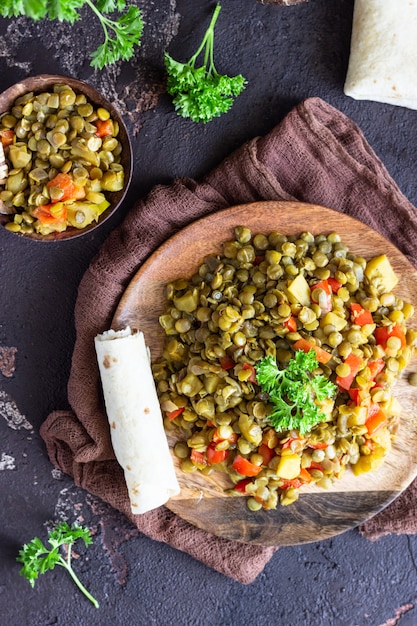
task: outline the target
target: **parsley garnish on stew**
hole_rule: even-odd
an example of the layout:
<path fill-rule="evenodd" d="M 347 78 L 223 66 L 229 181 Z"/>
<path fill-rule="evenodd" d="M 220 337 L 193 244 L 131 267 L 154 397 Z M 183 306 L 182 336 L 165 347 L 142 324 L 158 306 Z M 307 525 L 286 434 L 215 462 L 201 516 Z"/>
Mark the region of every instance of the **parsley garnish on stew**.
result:
<path fill-rule="evenodd" d="M 270 356 L 263 358 L 256 367 L 256 378 L 263 391 L 267 393 L 272 406 L 272 412 L 268 415 L 268 419 L 277 432 L 296 429 L 302 435 L 308 432 L 316 425 L 326 419 L 325 413 L 320 410 L 320 406 L 316 403 L 331 397 L 336 393 L 336 386 L 322 374 L 315 375 L 314 371 L 318 366 L 318 361 L 313 350 L 306 353 L 300 350 L 296 352 L 285 369 L 279 369 L 276 360 Z"/>

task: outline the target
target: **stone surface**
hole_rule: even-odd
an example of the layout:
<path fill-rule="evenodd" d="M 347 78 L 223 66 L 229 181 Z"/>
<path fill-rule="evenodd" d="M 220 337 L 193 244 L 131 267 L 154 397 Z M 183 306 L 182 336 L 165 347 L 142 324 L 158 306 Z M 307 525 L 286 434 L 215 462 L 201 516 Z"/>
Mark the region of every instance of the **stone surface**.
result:
<path fill-rule="evenodd" d="M 417 537 L 392 535 L 372 544 L 354 529 L 328 541 L 280 549 L 255 582 L 247 588 L 212 571 L 183 553 L 145 538 L 101 502 L 74 486 L 71 480 L 51 467 L 37 431 L 48 411 L 67 407 L 66 388 L 74 339 L 73 310 L 79 281 L 93 256 L 112 228 L 120 222 L 136 198 L 145 194 L 154 184 L 170 182 L 175 176 L 201 176 L 247 139 L 268 132 L 296 103 L 309 96 L 320 96 L 355 120 L 406 196 L 417 204 L 416 173 L 417 151 L 415 111 L 369 102 L 355 102 L 342 94 L 349 53 L 353 0 L 316 0 L 293 6 L 269 6 L 253 0 L 225 3 L 216 28 L 216 64 L 220 72 L 244 74 L 250 83 L 229 114 L 207 125 L 196 125 L 177 116 L 163 88 L 163 50 L 184 61 L 195 51 L 213 8 L 204 0 L 135 0 L 143 8 L 146 24 L 143 46 L 133 60 L 96 73 L 89 67 L 88 52 L 101 41 L 98 26 L 88 11 L 74 27 L 49 22 L 35 24 L 23 18 L 0 21 L 0 91 L 29 74 L 63 73 L 87 80 L 119 104 L 131 129 L 135 153 L 135 173 L 131 190 L 120 212 L 91 235 L 55 246 L 22 240 L 0 230 L 0 260 L 3 271 L 0 287 L 0 342 L 2 358 L 0 372 L 0 623 L 15 625 L 148 626 L 225 626 L 241 624 L 308 626 L 410 626 L 417 623 Z M 67 575 L 59 568 L 40 578 L 33 590 L 20 575 L 15 559 L 21 545 L 36 535 L 44 536 L 50 523 L 65 519 L 87 524 L 94 532 L 94 543 L 85 553 L 82 549 L 76 567 L 85 584 L 101 602 L 98 611 L 81 596 Z"/>

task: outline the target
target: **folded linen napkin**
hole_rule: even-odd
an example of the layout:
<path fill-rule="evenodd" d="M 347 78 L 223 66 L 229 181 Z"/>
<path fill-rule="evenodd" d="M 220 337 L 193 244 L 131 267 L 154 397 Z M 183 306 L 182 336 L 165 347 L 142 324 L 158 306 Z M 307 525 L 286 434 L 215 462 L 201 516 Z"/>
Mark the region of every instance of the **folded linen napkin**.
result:
<path fill-rule="evenodd" d="M 116 307 L 127 285 L 140 265 L 154 249 L 171 235 L 196 219 L 228 206 L 260 200 L 297 200 L 331 207 L 361 220 L 390 239 L 417 267 L 417 211 L 401 192 L 368 144 L 359 128 L 343 114 L 319 98 L 311 98 L 301 103 L 268 135 L 248 141 L 202 180 L 178 179 L 168 186 L 157 186 L 131 210 L 125 220 L 108 238 L 81 281 L 75 311 L 77 334 L 68 388 L 68 398 L 74 412 L 54 411 L 45 421 L 40 430 L 52 463 L 74 477 L 75 483 L 104 500 L 123 513 L 146 535 L 184 551 L 215 569 L 243 583 L 252 582 L 272 556 L 276 548 L 249 545 L 218 538 L 192 526 L 163 507 L 140 516 L 132 514 L 122 471 L 115 460 L 111 445 L 109 431 L 101 400 L 99 375 L 94 350 L 94 337 L 109 327 Z M 380 517 L 384 532 L 417 532 L 412 522 L 417 510 L 417 482 Z M 371 524 L 364 529 L 371 537 L 382 530 Z"/>
<path fill-rule="evenodd" d="M 360 100 L 370 100 L 417 109 L 417 84 L 415 78 L 417 67 L 417 49 L 415 43 L 417 28 L 417 3 L 405 0 L 355 0 L 352 29 L 351 46 L 348 70 L 344 89 L 345 94 Z"/>

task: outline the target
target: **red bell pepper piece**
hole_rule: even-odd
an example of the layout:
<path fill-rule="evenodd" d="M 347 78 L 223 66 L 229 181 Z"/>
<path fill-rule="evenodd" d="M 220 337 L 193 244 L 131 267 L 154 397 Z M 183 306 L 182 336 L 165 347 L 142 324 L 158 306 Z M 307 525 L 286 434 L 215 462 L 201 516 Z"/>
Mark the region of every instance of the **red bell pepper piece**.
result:
<path fill-rule="evenodd" d="M 275 455 L 275 450 L 270 448 L 265 444 L 264 443 L 259 446 L 257 451 L 263 458 L 263 465 L 267 466 L 271 460 Z"/>
<path fill-rule="evenodd" d="M 384 359 L 381 358 L 368 362 L 367 367 L 369 368 L 372 380 L 375 380 L 376 376 L 380 373 L 381 373 L 385 366 L 385 362 Z"/>
<path fill-rule="evenodd" d="M 330 286 L 332 293 L 337 294 L 338 290 L 342 287 L 342 284 L 333 277 L 329 277 L 327 280 L 329 286 Z"/>
<path fill-rule="evenodd" d="M 295 350 L 301 350 L 307 353 L 312 349 L 316 353 L 317 361 L 324 364 L 328 362 L 332 358 L 332 354 L 321 348 L 315 344 L 303 338 L 298 339 L 293 345 Z"/>
<path fill-rule="evenodd" d="M 368 416 L 365 424 L 367 428 L 369 436 L 373 434 L 380 428 L 386 424 L 388 420 L 386 415 L 381 408 L 378 403 L 374 403 L 369 406 L 368 412 Z"/>
<path fill-rule="evenodd" d="M 234 487 L 234 490 L 244 494 L 246 493 L 246 486 L 251 483 L 252 483 L 252 480 L 249 478 L 248 478 L 240 480 Z"/>
<path fill-rule="evenodd" d="M 380 327 L 376 328 L 374 334 L 377 345 L 381 345 L 384 350 L 386 349 L 386 345 L 388 337 L 389 337 L 389 331 L 388 327 L 382 326 L 384 327 Z"/>
<path fill-rule="evenodd" d="M 284 322 L 284 326 L 291 332 L 295 332 L 297 330 L 297 326 L 296 319 L 292 316 L 291 316 Z"/>
<path fill-rule="evenodd" d="M 207 465 L 207 460 L 205 456 L 205 453 L 203 452 L 198 451 L 193 448 L 191 452 L 190 458 L 193 463 L 197 465 Z"/>
<path fill-rule="evenodd" d="M 280 489 L 285 490 L 289 488 L 301 488 L 305 484 L 309 483 L 313 480 L 311 475 L 306 468 L 302 468 L 298 477 L 293 479 L 284 480 L 283 484 L 280 487 Z M 317 469 L 322 469 L 320 465 L 320 468 L 317 463 Z M 311 466 L 312 470 L 314 468 Z"/>
<path fill-rule="evenodd" d="M 385 351 L 387 347 L 387 342 L 390 337 L 396 337 L 400 338 L 401 342 L 401 349 L 406 348 L 406 339 L 405 334 L 402 328 L 399 324 L 395 324 L 389 331 L 389 327 L 384 327 L 386 326 L 376 328 L 375 333 L 374 332 L 376 343 L 382 346 Z"/>
<path fill-rule="evenodd" d="M 285 490 L 291 488 L 300 488 L 303 484 L 303 483 L 300 478 L 294 478 L 296 479 L 292 479 L 284 480 L 282 484 L 281 486 L 280 484 L 280 489 Z"/>
<path fill-rule="evenodd" d="M 4 148 L 9 146 L 13 143 L 15 135 L 14 131 L 10 129 L 5 129 L 0 131 L 0 140 Z"/>
<path fill-rule="evenodd" d="M 32 215 L 38 219 L 41 224 L 56 225 L 66 224 L 67 214 L 67 210 L 65 205 L 60 206 L 60 205 L 49 204 L 47 205 L 40 205 L 32 210 Z"/>
<path fill-rule="evenodd" d="M 315 443 L 308 443 L 308 447 L 314 449 L 326 449 L 328 446 L 328 444 L 319 442 Z"/>
<path fill-rule="evenodd" d="M 301 468 L 300 472 L 299 477 L 303 482 L 304 483 L 309 483 L 312 481 L 312 477 L 311 475 L 306 468 Z"/>
<path fill-rule="evenodd" d="M 244 476 L 251 477 L 255 476 L 261 471 L 262 467 L 252 463 L 248 460 L 239 455 L 237 455 L 234 460 L 232 464 L 232 468 L 239 473 Z"/>
<path fill-rule="evenodd" d="M 169 421 L 171 421 L 173 420 L 184 412 L 185 408 L 186 407 L 180 407 L 172 411 L 167 412 L 166 415 Z"/>
<path fill-rule="evenodd" d="M 59 198 L 51 200 L 52 203 L 70 200 L 74 200 L 81 199 L 85 198 L 85 191 L 84 187 L 76 185 L 72 179 L 68 174 L 64 173 L 59 173 L 47 183 L 47 188 L 54 187 L 58 188 L 62 191 L 62 195 Z"/>
<path fill-rule="evenodd" d="M 207 460 L 208 464 L 215 464 L 223 462 L 227 458 L 229 451 L 227 450 L 216 450 L 215 444 L 211 443 L 208 447 L 206 452 Z"/>
<path fill-rule="evenodd" d="M 114 129 L 113 123 L 111 119 L 105 120 L 103 120 L 97 119 L 94 123 L 97 129 L 95 133 L 95 135 L 101 138 L 113 135 Z"/>
<path fill-rule="evenodd" d="M 321 464 L 317 462 L 312 461 L 310 464 L 308 469 L 316 469 L 322 471 L 323 471 L 323 468 Z"/>
<path fill-rule="evenodd" d="M 361 304 L 353 302 L 349 304 L 351 312 L 351 322 L 356 325 L 362 326 L 366 324 L 372 324 L 373 320 L 372 313 L 369 311 L 363 308 Z"/>
<path fill-rule="evenodd" d="M 247 370 L 251 370 L 251 374 L 249 378 L 248 377 L 248 381 L 256 384 L 257 383 L 256 376 L 256 371 L 255 366 L 247 362 L 244 362 L 242 365 L 242 369 Z"/>
<path fill-rule="evenodd" d="M 362 358 L 357 355 L 351 352 L 344 361 L 344 363 L 348 364 L 350 368 L 350 374 L 344 377 L 336 376 L 336 384 L 341 388 L 347 391 L 350 389 L 351 385 L 359 370 L 362 363 Z"/>
<path fill-rule="evenodd" d="M 213 431 L 212 438 L 212 442 L 217 443 L 218 443 L 225 440 L 224 438 L 220 437 L 218 428 L 217 428 Z M 225 439 L 231 443 L 236 443 L 238 438 L 238 434 L 236 433 L 232 433 L 231 436 Z"/>
<path fill-rule="evenodd" d="M 350 397 L 353 402 L 356 406 L 359 406 L 361 404 L 361 400 L 359 394 L 359 388 L 351 388 L 347 390 Z"/>
<path fill-rule="evenodd" d="M 219 361 L 222 368 L 224 370 L 232 369 L 235 365 L 235 361 L 228 355 L 227 354 L 223 357 L 220 357 Z"/>

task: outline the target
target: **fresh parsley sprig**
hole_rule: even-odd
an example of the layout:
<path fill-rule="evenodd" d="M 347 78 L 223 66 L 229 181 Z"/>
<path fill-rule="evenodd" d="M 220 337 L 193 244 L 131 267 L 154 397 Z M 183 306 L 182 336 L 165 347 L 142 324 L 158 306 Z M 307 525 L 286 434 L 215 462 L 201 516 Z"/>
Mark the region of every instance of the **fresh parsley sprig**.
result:
<path fill-rule="evenodd" d="M 272 411 L 268 416 L 268 420 L 278 432 L 296 429 L 302 435 L 308 432 L 320 422 L 325 420 L 326 416 L 320 409 L 315 400 L 320 401 L 331 397 L 335 394 L 337 387 L 323 375 L 313 375 L 314 370 L 318 367 L 318 362 L 315 354 L 313 350 L 306 353 L 298 350 L 285 369 L 280 370 L 275 359 L 270 356 L 263 358 L 256 367 L 256 378 L 263 391 L 268 394 L 272 405 Z"/>
<path fill-rule="evenodd" d="M 233 98 L 239 95 L 245 87 L 247 80 L 241 75 L 231 77 L 219 74 L 214 66 L 214 29 L 221 7 L 218 3 L 214 11 L 210 24 L 197 50 L 187 63 L 182 63 L 175 60 L 167 53 L 165 53 L 165 67 L 168 75 L 167 82 L 167 91 L 173 98 L 173 103 L 178 114 L 193 121 L 206 123 L 226 112 L 230 109 L 234 102 Z M 203 52 L 203 66 L 196 67 L 197 59 Z"/>
<path fill-rule="evenodd" d="M 140 45 L 143 29 L 143 22 L 140 8 L 131 5 L 125 10 L 127 5 L 126 0 L 79 0 L 2 0 L 0 7 L 0 16 L 7 18 L 26 16 L 36 21 L 46 18 L 50 20 L 67 21 L 73 25 L 80 17 L 79 11 L 85 4 L 91 9 L 98 19 L 104 32 L 104 41 L 91 55 L 91 66 L 97 69 L 101 69 L 105 66 L 114 63 L 118 60 L 129 60 L 134 55 L 135 47 Z M 116 20 L 108 16 L 118 11 L 119 16 Z"/>
<path fill-rule="evenodd" d="M 114 0 L 98 0 L 96 7 L 91 0 L 85 0 L 92 10 L 97 16 L 102 26 L 105 36 L 105 40 L 92 54 L 92 66 L 96 68 L 101 69 L 105 66 L 113 63 L 120 59 L 127 61 L 134 55 L 134 47 L 139 44 L 143 30 L 143 23 L 140 11 L 137 7 L 131 5 L 126 12 L 115 21 L 106 16 L 105 13 L 114 11 L 116 7 Z M 125 9 L 127 3 L 123 0 L 117 0 L 117 8 L 120 12 Z"/>
<path fill-rule="evenodd" d="M 19 551 L 19 555 L 16 560 L 24 565 L 19 573 L 27 579 L 33 588 L 39 575 L 53 569 L 57 565 L 64 567 L 83 594 L 98 608 L 99 604 L 96 599 L 92 596 L 82 584 L 73 570 L 71 562 L 71 549 L 74 543 L 81 538 L 84 542 L 85 546 L 91 545 L 92 541 L 89 529 L 81 526 L 74 525 L 70 527 L 67 522 L 60 522 L 53 530 L 48 533 L 48 539 L 51 549 L 46 548 L 42 541 L 37 537 L 34 538 Z M 60 546 L 66 546 L 67 553 L 65 558 L 61 555 Z"/>

